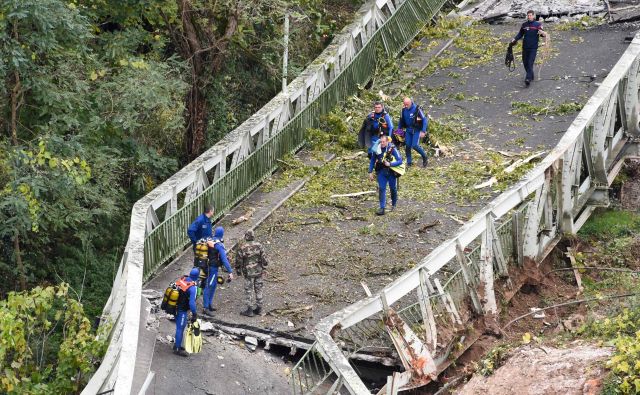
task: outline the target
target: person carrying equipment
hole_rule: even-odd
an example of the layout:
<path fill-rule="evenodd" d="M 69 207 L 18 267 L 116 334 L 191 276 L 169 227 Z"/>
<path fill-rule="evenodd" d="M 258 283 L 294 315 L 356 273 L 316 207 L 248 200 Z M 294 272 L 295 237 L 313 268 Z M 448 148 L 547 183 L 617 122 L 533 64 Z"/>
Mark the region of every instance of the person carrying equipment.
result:
<path fill-rule="evenodd" d="M 224 265 L 225 268 L 229 274 L 229 282 L 235 278 L 227 256 L 226 250 L 223 243 L 224 230 L 223 227 L 217 227 L 214 232 L 214 237 L 207 242 L 208 247 L 208 271 L 207 280 L 203 294 L 203 300 L 204 314 L 211 316 L 213 311 L 216 311 L 212 304 L 218 282 L 218 272 L 220 267 Z"/>
<path fill-rule="evenodd" d="M 393 125 L 392 120 L 386 111 L 382 102 L 376 101 L 374 104 L 374 111 L 367 115 L 367 116 L 363 122 L 358 138 L 358 143 L 361 148 L 367 148 L 367 152 L 371 157 L 372 149 L 377 145 L 380 135 L 382 134 L 390 136 L 393 130 Z"/>
<path fill-rule="evenodd" d="M 527 88 L 534 79 L 534 65 L 537 53 L 539 42 L 539 36 L 545 37 L 545 44 L 548 44 L 549 36 L 543 29 L 542 24 L 538 21 L 535 20 L 535 13 L 532 9 L 527 12 L 527 20 L 522 24 L 518 33 L 510 43 L 510 47 L 516 44 L 518 40 L 523 39 L 522 50 L 522 61 L 526 72 L 525 81 Z"/>
<path fill-rule="evenodd" d="M 183 337 L 187 323 L 187 316 L 189 311 L 191 311 L 191 323 L 197 320 L 196 302 L 197 292 L 197 281 L 200 273 L 199 269 L 195 267 L 190 270 L 189 276 L 183 276 L 175 283 L 179 292 L 177 305 L 176 324 L 175 341 L 173 349 L 174 353 L 181 356 L 188 356 L 188 354 L 183 346 Z"/>
<path fill-rule="evenodd" d="M 236 265 L 238 270 L 245 279 L 244 290 L 247 309 L 239 314 L 250 317 L 262 314 L 263 298 L 263 276 L 268 263 L 263 247 L 255 238 L 253 230 L 247 230 L 244 236 L 245 241 L 240 244 L 237 254 Z M 253 309 L 252 298 L 255 290 L 255 297 L 256 307 Z"/>
<path fill-rule="evenodd" d="M 396 208 L 398 196 L 397 195 L 397 174 L 403 173 L 405 169 L 400 170 L 403 161 L 396 147 L 390 142 L 391 138 L 385 135 L 380 137 L 380 145 L 381 153 L 373 155 L 370 160 L 369 171 L 369 178 L 372 182 L 374 179 L 373 169 L 375 168 L 377 176 L 380 208 L 376 211 L 376 215 L 384 215 L 386 202 L 386 188 L 388 183 L 391 192 L 392 206 L 392 210 Z"/>
<path fill-rule="evenodd" d="M 406 166 L 412 166 L 412 161 L 411 150 L 413 149 L 421 155 L 422 159 L 422 166 L 426 168 L 428 161 L 428 157 L 424 150 L 420 145 L 420 139 L 425 136 L 427 132 L 428 122 L 427 118 L 422 109 L 415 104 L 410 98 L 406 97 L 403 100 L 403 107 L 399 121 L 398 127 L 401 129 L 405 129 L 405 151 L 407 159 Z"/>
<path fill-rule="evenodd" d="M 212 227 L 211 218 L 213 215 L 214 211 L 212 206 L 206 206 L 204 212 L 196 218 L 194 222 L 189 225 L 187 232 L 189 238 L 190 238 L 194 252 L 198 240 L 209 237 L 212 237 Z"/>

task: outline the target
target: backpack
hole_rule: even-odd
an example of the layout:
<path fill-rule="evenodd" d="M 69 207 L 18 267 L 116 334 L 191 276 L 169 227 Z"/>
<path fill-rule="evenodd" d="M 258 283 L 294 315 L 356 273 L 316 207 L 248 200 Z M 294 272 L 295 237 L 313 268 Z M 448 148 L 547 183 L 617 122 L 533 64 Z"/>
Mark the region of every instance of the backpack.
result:
<path fill-rule="evenodd" d="M 195 257 L 196 267 L 198 262 L 205 261 L 205 263 L 208 259 L 208 248 L 207 239 L 202 238 L 204 239 L 201 239 L 196 243 L 194 257 Z"/>
<path fill-rule="evenodd" d="M 430 135 L 428 125 L 428 117 L 427 113 L 422 105 L 420 105 L 416 104 L 416 110 L 419 115 L 420 110 L 422 113 L 427 120 L 427 129 L 425 133 L 425 135 L 422 139 L 421 143 L 425 144 L 426 146 L 431 147 L 432 145 L 430 138 Z M 421 122 L 421 118 L 419 122 L 417 117 L 415 123 Z"/>
<path fill-rule="evenodd" d="M 171 283 L 166 289 L 163 296 L 163 300 L 160 307 L 164 311 L 169 314 L 176 315 L 178 307 L 184 304 L 186 299 L 188 297 L 187 292 L 190 287 L 196 285 L 195 282 L 188 280 L 189 276 L 184 276 L 176 281 Z"/>

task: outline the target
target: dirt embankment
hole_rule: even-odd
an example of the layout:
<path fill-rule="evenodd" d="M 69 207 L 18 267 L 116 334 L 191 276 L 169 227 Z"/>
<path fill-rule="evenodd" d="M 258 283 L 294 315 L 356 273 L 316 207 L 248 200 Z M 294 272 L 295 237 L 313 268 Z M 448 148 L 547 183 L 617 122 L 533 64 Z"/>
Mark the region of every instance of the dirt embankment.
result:
<path fill-rule="evenodd" d="M 602 367 L 604 362 L 611 354 L 611 349 L 598 347 L 586 344 L 564 349 L 542 346 L 525 346 L 514 351 L 505 364 L 488 377 L 476 375 L 456 394 L 461 395 L 483 394 L 502 395 L 520 394 L 539 395 L 567 395 L 598 394 L 602 388 L 602 382 L 607 371 Z"/>

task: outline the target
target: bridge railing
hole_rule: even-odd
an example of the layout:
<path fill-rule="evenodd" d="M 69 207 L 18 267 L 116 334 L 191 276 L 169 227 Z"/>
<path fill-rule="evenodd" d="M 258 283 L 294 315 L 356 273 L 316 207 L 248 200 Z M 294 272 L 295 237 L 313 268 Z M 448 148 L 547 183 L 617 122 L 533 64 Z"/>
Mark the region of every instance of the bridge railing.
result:
<path fill-rule="evenodd" d="M 460 228 L 456 235 L 436 248 L 416 266 L 372 296 L 351 305 L 322 320 L 313 331 L 317 340 L 313 347 L 314 352 L 321 354 L 332 371 L 327 375 L 344 391 L 354 394 L 366 394 L 370 392 L 351 364 L 348 353 L 344 353 L 345 336 L 355 340 L 360 348 L 387 343 L 381 318 L 387 306 L 396 309 L 407 324 L 424 340 L 435 361 L 442 361 L 448 351 L 446 345 L 456 327 L 460 327 L 475 315 L 484 314 L 494 315 L 498 312 L 495 293 L 496 288 L 509 285 L 509 273 L 515 267 L 540 263 L 563 234 L 576 233 L 596 208 L 609 205 L 608 188 L 620 170 L 625 159 L 640 156 L 637 141 L 640 130 L 638 122 L 639 94 L 640 36 L 636 36 L 625 52 L 570 126 L 555 148 L 516 184 L 497 197 Z M 353 336 L 377 325 L 380 329 L 369 338 Z M 328 393 L 323 390 L 308 393 Z"/>
<path fill-rule="evenodd" d="M 329 111 L 340 101 L 353 94 L 374 75 L 376 50 L 381 47 L 390 55 L 395 56 L 406 46 L 443 5 L 446 0 L 372 0 L 361 7 L 353 23 L 346 27 L 311 65 L 266 105 L 223 139 L 137 202 L 132 209 L 129 237 L 109 300 L 102 315 L 113 324 L 109 348 L 100 366 L 82 393 L 89 394 L 112 390 L 117 394 L 128 394 L 134 390 L 133 380 L 150 367 L 137 365 L 138 334 L 141 329 L 141 290 L 143 281 L 147 279 L 163 264 L 169 261 L 187 245 L 186 226 L 210 203 L 216 210 L 214 220 L 219 218 L 273 172 L 278 158 L 302 147 L 305 129 L 318 125 L 319 116 Z"/>

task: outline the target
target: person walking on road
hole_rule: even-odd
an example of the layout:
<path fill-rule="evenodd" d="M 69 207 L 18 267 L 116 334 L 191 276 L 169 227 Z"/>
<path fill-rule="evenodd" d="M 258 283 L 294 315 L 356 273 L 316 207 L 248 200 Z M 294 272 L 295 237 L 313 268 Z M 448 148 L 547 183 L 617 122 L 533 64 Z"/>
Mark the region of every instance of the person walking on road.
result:
<path fill-rule="evenodd" d="M 549 37 L 548 33 L 544 31 L 541 23 L 535 19 L 535 13 L 532 9 L 527 12 L 527 20 L 522 24 L 518 33 L 510 43 L 510 47 L 514 45 L 521 39 L 523 40 L 522 49 L 522 60 L 524 68 L 526 72 L 525 81 L 527 88 L 534 79 L 534 65 L 539 44 L 539 36 L 545 37 L 545 45 L 548 45 Z"/>
<path fill-rule="evenodd" d="M 390 136 L 393 130 L 393 126 L 392 119 L 386 111 L 382 102 L 376 101 L 374 103 L 373 112 L 367 115 L 360 130 L 358 138 L 358 143 L 363 149 L 365 146 L 370 157 L 371 156 L 373 147 L 378 143 L 379 137 L 382 134 Z"/>
<path fill-rule="evenodd" d="M 426 167 L 428 162 L 428 158 L 426 153 L 420 145 L 420 139 L 426 135 L 428 125 L 428 121 L 423 110 L 419 107 L 409 98 L 405 97 L 403 100 L 403 109 L 398 123 L 398 127 L 405 130 L 405 150 L 407 163 L 405 164 L 408 166 L 412 166 L 412 157 L 411 150 L 413 149 L 421 155 L 422 159 L 422 166 Z"/>
<path fill-rule="evenodd" d="M 369 178 L 372 182 L 374 178 L 373 170 L 375 169 L 378 183 L 379 203 L 379 208 L 376 212 L 377 215 L 384 215 L 386 203 L 386 190 L 388 185 L 391 192 L 392 206 L 392 210 L 396 208 L 398 198 L 397 189 L 397 175 L 396 171 L 403 163 L 402 158 L 397 149 L 392 142 L 389 136 L 385 135 L 380 137 L 380 148 L 381 152 L 372 156 L 370 160 L 369 171 Z"/>
<path fill-rule="evenodd" d="M 263 298 L 263 275 L 265 274 L 268 263 L 267 258 L 261 243 L 255 240 L 255 236 L 253 230 L 248 230 L 244 236 L 244 240 L 239 247 L 237 255 L 236 263 L 238 271 L 244 278 L 244 287 L 247 309 L 239 314 L 250 317 L 262 314 Z M 256 307 L 254 309 L 252 301 L 255 292 L 255 303 Z"/>

